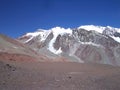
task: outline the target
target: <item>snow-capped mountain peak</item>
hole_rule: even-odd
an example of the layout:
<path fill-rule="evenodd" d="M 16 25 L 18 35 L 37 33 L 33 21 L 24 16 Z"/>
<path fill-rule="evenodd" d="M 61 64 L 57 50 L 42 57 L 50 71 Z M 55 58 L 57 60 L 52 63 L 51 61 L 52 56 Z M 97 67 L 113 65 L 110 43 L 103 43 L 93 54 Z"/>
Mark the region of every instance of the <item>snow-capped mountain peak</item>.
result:
<path fill-rule="evenodd" d="M 42 53 L 50 56 L 51 57 L 55 55 L 64 56 L 67 58 L 71 58 L 71 57 L 75 60 L 73 61 L 84 62 L 94 62 L 98 63 L 110 64 L 114 65 L 118 63 L 120 59 L 120 29 L 108 26 L 104 27 L 103 26 L 87 25 L 83 25 L 75 29 L 73 29 L 67 28 L 67 29 L 60 27 L 56 27 L 46 30 L 40 29 L 35 32 L 28 33 L 23 36 L 20 38 L 18 40 L 29 46 L 39 53 L 39 52 L 43 52 Z"/>
<path fill-rule="evenodd" d="M 104 27 L 102 26 L 88 25 L 83 25 L 77 28 L 80 29 L 84 29 L 88 31 L 91 31 L 92 30 L 100 33 L 111 37 L 112 38 L 116 41 L 120 43 L 120 33 L 120 28 L 116 28 L 109 26 Z M 117 34 L 115 33 L 119 34 L 119 35 L 116 35 L 116 36 L 113 34 Z"/>
<path fill-rule="evenodd" d="M 109 26 L 103 27 L 105 26 L 101 26 L 89 25 L 83 25 L 77 28 L 80 29 L 84 29 L 89 31 L 92 30 L 96 31 L 102 34 L 104 30 L 108 29 L 107 30 L 109 31 L 118 32 L 120 32 L 120 28 L 116 28 Z"/>
<path fill-rule="evenodd" d="M 67 34 L 72 35 L 72 32 L 73 30 L 69 28 L 66 29 L 61 27 L 56 27 L 46 30 L 42 29 L 38 29 L 36 32 L 32 32 L 28 33 L 22 37 L 30 37 L 23 43 L 28 43 L 30 41 L 34 38 L 38 36 L 40 36 L 40 41 L 44 41 L 48 36 L 51 32 L 52 34 L 53 32 L 54 38 L 58 36 L 58 35 L 62 35 Z M 120 28 L 116 28 L 109 26 L 105 26 L 107 27 L 102 26 L 88 25 L 83 25 L 77 28 L 78 29 L 85 29 L 83 30 L 91 31 L 92 30 L 97 32 L 101 34 L 107 35 L 114 39 L 116 41 L 120 43 L 120 34 L 119 36 L 120 32 Z"/>
<path fill-rule="evenodd" d="M 77 28 L 80 29 L 84 29 L 89 31 L 93 30 L 99 32 L 100 33 L 104 32 L 103 31 L 106 27 L 99 26 L 89 25 L 83 25 Z"/>

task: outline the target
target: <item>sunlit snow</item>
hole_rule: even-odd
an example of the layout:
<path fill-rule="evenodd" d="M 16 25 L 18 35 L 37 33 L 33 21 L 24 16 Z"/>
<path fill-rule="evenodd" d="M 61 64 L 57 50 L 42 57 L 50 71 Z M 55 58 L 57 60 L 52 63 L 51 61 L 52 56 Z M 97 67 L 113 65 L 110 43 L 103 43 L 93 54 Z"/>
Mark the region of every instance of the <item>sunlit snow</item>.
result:
<path fill-rule="evenodd" d="M 26 43 L 33 39 L 35 37 L 39 36 L 39 34 L 41 38 L 40 41 L 44 41 L 47 37 L 51 31 L 49 30 L 40 30 L 32 33 L 28 33 L 24 36 L 31 36 L 30 39 L 29 39 L 26 41 L 24 42 Z"/>
<path fill-rule="evenodd" d="M 101 33 L 102 33 L 105 28 L 105 27 L 96 26 L 92 25 L 83 25 L 77 28 L 80 29 L 84 29 L 89 31 L 93 30 L 98 32 Z"/>
<path fill-rule="evenodd" d="M 93 30 L 102 34 L 104 30 L 108 29 L 108 33 L 111 33 L 112 31 L 112 34 L 108 35 L 116 41 L 120 43 L 120 38 L 119 37 L 115 37 L 112 35 L 115 31 L 116 32 L 120 33 L 120 28 L 116 28 L 109 26 L 104 27 L 102 26 L 88 25 L 83 25 L 77 28 L 80 29 L 84 29 L 88 31 L 89 31 Z"/>
<path fill-rule="evenodd" d="M 109 36 L 112 38 L 116 41 L 120 43 L 120 38 L 119 37 Z"/>

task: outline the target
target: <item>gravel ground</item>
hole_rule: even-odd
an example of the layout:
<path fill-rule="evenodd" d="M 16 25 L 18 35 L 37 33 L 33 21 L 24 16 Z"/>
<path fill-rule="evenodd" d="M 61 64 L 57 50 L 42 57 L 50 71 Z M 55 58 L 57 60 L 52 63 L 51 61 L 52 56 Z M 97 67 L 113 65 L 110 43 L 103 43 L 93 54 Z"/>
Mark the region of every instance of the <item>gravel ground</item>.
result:
<path fill-rule="evenodd" d="M 118 67 L 114 67 L 109 65 L 91 64 L 70 63 L 61 63 L 59 62 L 55 63 L 51 63 L 43 62 L 45 63 L 31 62 L 27 62 L 29 63 L 24 62 L 24 63 L 0 61 L 0 90 L 120 90 L 120 68 Z"/>

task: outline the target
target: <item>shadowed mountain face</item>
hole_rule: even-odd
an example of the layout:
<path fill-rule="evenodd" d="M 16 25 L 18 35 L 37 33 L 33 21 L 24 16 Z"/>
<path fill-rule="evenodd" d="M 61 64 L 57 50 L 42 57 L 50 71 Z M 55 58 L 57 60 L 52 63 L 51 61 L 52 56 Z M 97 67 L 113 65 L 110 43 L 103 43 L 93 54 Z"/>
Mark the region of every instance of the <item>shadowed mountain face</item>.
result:
<path fill-rule="evenodd" d="M 19 41 L 25 44 L 26 45 L 30 46 L 30 48 L 34 50 L 38 53 L 42 53 L 46 55 L 50 58 L 58 57 L 64 57 L 68 59 L 73 62 L 90 63 L 97 63 L 115 65 L 120 65 L 120 42 L 119 33 L 120 29 L 114 28 L 108 26 L 108 27 L 89 26 L 81 26 L 81 27 L 74 29 L 66 29 L 58 27 L 50 29 L 51 30 L 40 30 L 32 33 L 28 33 L 17 39 Z"/>
<path fill-rule="evenodd" d="M 119 37 L 120 39 L 120 33 L 117 32 L 115 33 L 114 34 L 115 37 Z"/>

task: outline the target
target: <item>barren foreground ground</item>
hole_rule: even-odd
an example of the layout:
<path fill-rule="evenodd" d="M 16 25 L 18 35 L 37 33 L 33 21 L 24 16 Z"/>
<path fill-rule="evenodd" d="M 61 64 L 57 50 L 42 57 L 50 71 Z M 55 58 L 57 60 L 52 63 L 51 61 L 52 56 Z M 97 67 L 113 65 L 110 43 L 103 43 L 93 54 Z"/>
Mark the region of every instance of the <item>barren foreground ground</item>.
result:
<path fill-rule="evenodd" d="M 65 62 L 67 63 L 62 63 L 58 62 L 54 63 L 42 62 L 43 63 L 33 62 L 18 62 L 20 63 L 13 61 L 2 61 L 1 59 L 0 64 L 0 90 L 120 90 L 120 68 L 107 65 L 93 64 L 87 64 L 71 63 Z"/>

